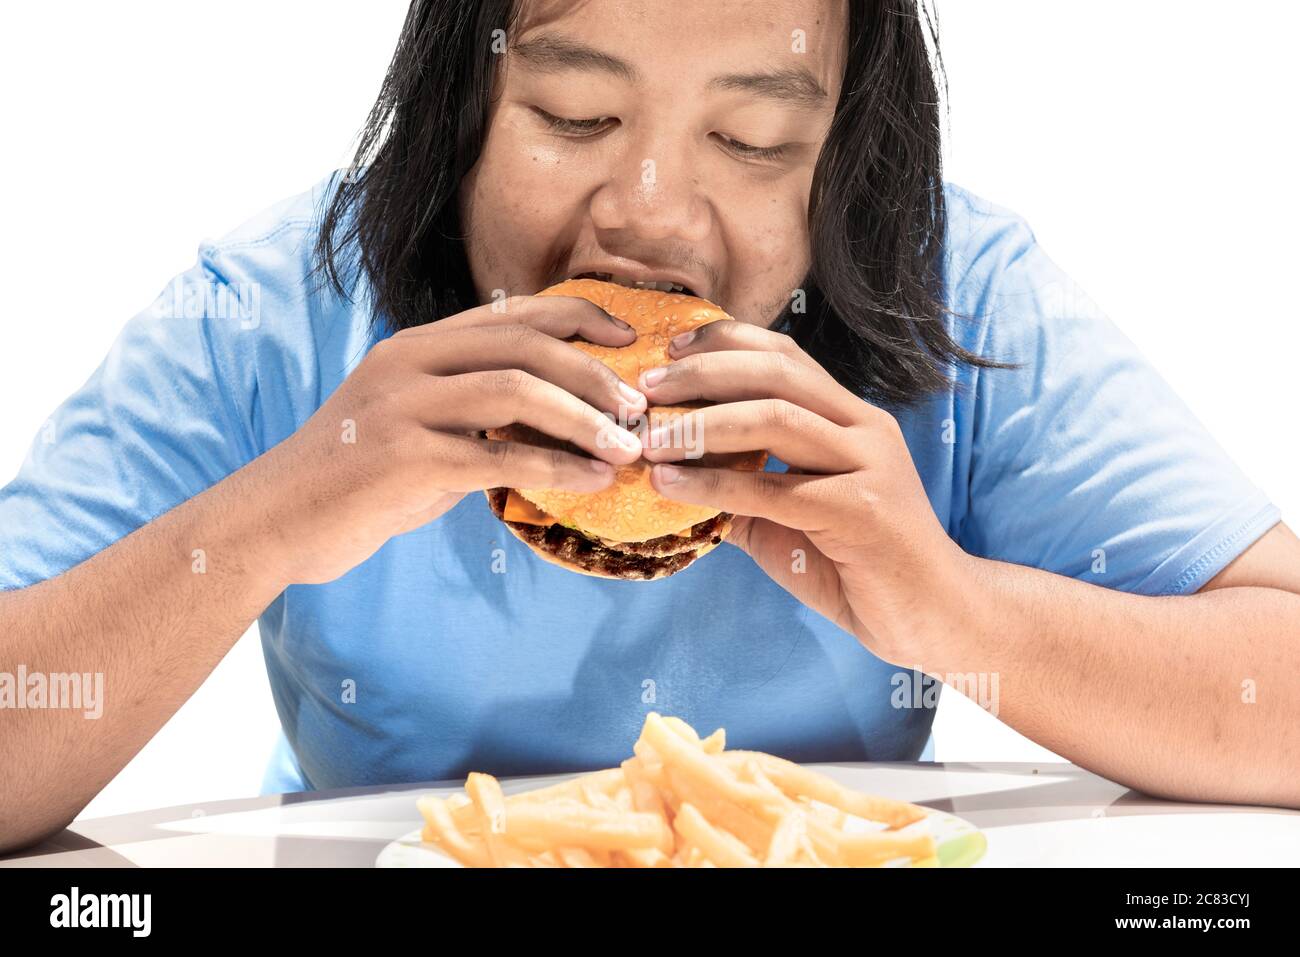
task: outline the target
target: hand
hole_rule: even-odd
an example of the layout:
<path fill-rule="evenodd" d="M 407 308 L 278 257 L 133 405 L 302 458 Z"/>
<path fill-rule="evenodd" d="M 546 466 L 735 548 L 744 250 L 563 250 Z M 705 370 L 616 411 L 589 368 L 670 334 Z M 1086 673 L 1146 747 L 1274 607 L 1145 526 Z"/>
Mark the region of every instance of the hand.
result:
<path fill-rule="evenodd" d="M 636 461 L 641 452 L 639 437 L 615 424 L 645 408 L 645 398 L 622 382 L 610 368 L 561 340 L 576 335 L 596 344 L 625 347 L 636 339 L 633 330 L 584 299 L 556 296 L 507 298 L 502 312 L 486 305 L 419 327 L 404 330 L 376 344 L 358 366 L 297 433 L 265 456 L 272 503 L 267 521 L 279 529 L 280 570 L 286 582 L 316 583 L 333 580 L 371 555 L 391 537 L 430 522 L 450 509 L 468 492 L 493 487 L 538 487 L 596 491 L 613 481 L 614 467 Z M 516 423 L 527 425 L 586 450 L 596 461 L 561 450 L 479 438 L 480 431 Z"/>
<path fill-rule="evenodd" d="M 947 536 L 934 514 L 895 418 L 843 388 L 789 337 L 748 323 L 712 322 L 672 341 L 669 365 L 644 372 L 639 383 L 652 405 L 672 405 L 699 399 L 720 403 L 696 412 L 695 431 L 677 428 L 676 436 L 691 435 L 700 441 L 672 442 L 672 433 L 642 434 L 643 454 L 648 461 L 666 463 L 703 453 L 766 449 L 790 466 L 788 474 L 656 465 L 650 474 L 655 488 L 668 498 L 715 507 L 738 515 L 727 540 L 745 550 L 767 574 L 795 597 L 856 637 L 877 656 L 897 664 L 914 664 L 920 639 L 946 625 L 951 599 L 960 593 L 970 559 Z"/>

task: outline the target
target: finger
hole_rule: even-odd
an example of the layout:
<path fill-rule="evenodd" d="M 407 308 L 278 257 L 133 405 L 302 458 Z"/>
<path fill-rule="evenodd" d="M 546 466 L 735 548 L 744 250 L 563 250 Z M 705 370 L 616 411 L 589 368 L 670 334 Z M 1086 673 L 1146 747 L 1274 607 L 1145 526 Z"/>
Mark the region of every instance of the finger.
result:
<path fill-rule="evenodd" d="M 437 452 L 428 456 L 431 482 L 455 492 L 467 492 L 497 487 L 520 488 L 561 489 L 583 492 L 598 491 L 613 482 L 615 471 L 610 464 L 598 459 L 589 459 L 558 449 L 548 449 L 511 441 L 500 441 L 440 433 L 428 433 L 436 438 Z"/>
<path fill-rule="evenodd" d="M 526 372 L 557 385 L 596 408 L 626 419 L 627 414 L 645 408 L 646 399 L 642 393 L 623 382 L 613 370 L 588 354 L 528 325 L 516 323 L 451 330 L 438 338 L 421 365 L 425 371 L 433 375 L 446 376 L 489 370 L 513 370 Z M 507 389 L 522 384 L 518 376 L 502 376 L 497 385 Z"/>
<path fill-rule="evenodd" d="M 404 399 L 411 414 L 425 426 L 439 430 L 467 433 L 521 423 L 563 442 L 569 442 L 598 457 L 617 465 L 627 465 L 640 457 L 642 449 L 641 439 L 574 395 L 548 381 L 519 370 L 500 370 L 465 373 L 448 377 L 425 376 L 410 389 Z"/>
<path fill-rule="evenodd" d="M 696 353 L 723 350 L 747 350 L 777 352 L 801 363 L 821 368 L 789 335 L 753 324 L 739 321 L 713 321 L 670 339 L 668 351 L 670 358 L 676 359 Z"/>
<path fill-rule="evenodd" d="M 815 473 L 833 474 L 854 471 L 863 466 L 860 435 L 794 403 L 779 399 L 764 399 L 723 404 L 688 413 L 651 413 L 652 427 L 641 433 L 644 457 L 649 461 L 665 462 L 691 459 L 707 453 L 727 453 L 766 449 L 791 466 Z"/>
<path fill-rule="evenodd" d="M 725 402 L 769 398 L 785 399 L 840 425 L 849 426 L 861 417 L 864 403 L 832 378 L 819 366 L 811 366 L 782 352 L 741 350 L 692 353 L 659 367 L 642 372 L 638 385 L 653 405 L 673 405 L 697 399 Z"/>
<path fill-rule="evenodd" d="M 594 343 L 614 347 L 624 347 L 636 340 L 636 333 L 629 324 L 610 315 L 588 300 L 570 296 L 515 296 L 469 310 L 440 320 L 399 332 L 396 336 L 419 337 L 445 330 L 516 324 L 526 324 L 557 339 L 565 339 L 577 336 Z"/>
<path fill-rule="evenodd" d="M 833 494 L 844 477 L 837 475 L 812 476 L 763 471 L 752 471 L 657 464 L 651 470 L 651 483 L 658 493 L 674 500 L 716 508 L 737 514 L 764 518 L 790 528 L 813 532 L 825 531 L 826 516 L 832 513 L 821 501 Z"/>

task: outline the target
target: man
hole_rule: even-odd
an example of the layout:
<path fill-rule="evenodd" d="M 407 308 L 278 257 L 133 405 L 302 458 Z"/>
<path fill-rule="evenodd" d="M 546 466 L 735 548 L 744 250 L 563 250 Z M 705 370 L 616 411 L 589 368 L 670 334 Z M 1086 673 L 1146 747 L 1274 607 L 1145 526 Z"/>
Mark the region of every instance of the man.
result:
<path fill-rule="evenodd" d="M 16 847 L 64 825 L 153 735 L 257 618 L 284 736 L 265 786 L 279 790 L 586 768 L 619 761 L 650 708 L 728 730 L 730 743 L 804 760 L 913 759 L 927 755 L 932 701 L 895 707 L 900 675 L 997 675 L 1000 718 L 1069 759 L 1136 788 L 1180 798 L 1299 806 L 1300 699 L 1286 653 L 1300 627 L 1300 543 L 1134 350 L 1042 252 L 1020 219 L 941 182 L 935 90 L 921 20 L 908 2 L 584 3 L 414 3 L 353 171 L 268 211 L 216 244 L 124 330 L 104 366 L 53 415 L 56 441 L 37 444 L 0 503 L 0 659 L 40 671 L 104 672 L 106 704 L 98 722 L 53 709 L 3 713 L 0 845 Z M 680 574 L 653 584 L 589 579 L 538 561 L 492 516 L 479 490 L 496 486 L 595 489 L 644 454 L 662 494 L 743 515 L 725 546 Z M 664 372 L 630 389 L 563 339 L 626 345 L 633 335 L 584 300 L 531 295 L 561 279 L 586 272 L 684 285 L 737 317 L 674 347 Z M 755 475 L 670 467 L 680 452 L 610 423 L 621 411 L 704 397 L 703 436 L 709 450 L 770 449 L 769 470 Z M 518 420 L 576 444 L 587 457 L 483 440 L 479 431 Z"/>

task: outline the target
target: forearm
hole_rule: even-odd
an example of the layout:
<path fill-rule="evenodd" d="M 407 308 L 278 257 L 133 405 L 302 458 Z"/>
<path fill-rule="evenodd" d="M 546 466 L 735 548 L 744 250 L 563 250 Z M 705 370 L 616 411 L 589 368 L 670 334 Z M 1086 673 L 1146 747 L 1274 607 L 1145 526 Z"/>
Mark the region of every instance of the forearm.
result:
<path fill-rule="evenodd" d="M 1295 667 L 1296 642 L 1300 639 L 1300 596 L 1268 588 L 1226 588 L 1185 597 L 1151 598 L 1117 592 L 1029 568 L 972 558 L 958 624 L 935 639 L 920 666 L 939 676 L 975 672 L 998 676 L 998 717 L 1027 736 L 1076 763 L 1116 781 L 1156 795 L 1191 800 L 1300 806 L 1300 672 Z"/>
<path fill-rule="evenodd" d="M 0 593 L 0 670 L 7 673 L 102 675 L 102 701 L 97 703 L 98 717 L 86 717 L 86 708 L 29 707 L 0 709 L 0 851 L 27 843 L 66 824 L 101 790 L 191 695 L 251 623 L 284 587 L 278 568 L 272 495 L 256 462 L 143 527 L 64 574 L 22 590 Z"/>

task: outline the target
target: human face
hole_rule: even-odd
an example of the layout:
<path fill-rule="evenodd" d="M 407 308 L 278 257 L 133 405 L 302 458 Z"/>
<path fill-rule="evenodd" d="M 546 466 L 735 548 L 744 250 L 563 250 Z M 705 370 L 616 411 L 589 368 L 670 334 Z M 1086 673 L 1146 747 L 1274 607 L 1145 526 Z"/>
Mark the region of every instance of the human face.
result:
<path fill-rule="evenodd" d="M 608 273 L 627 279 L 673 281 L 722 306 L 737 319 L 767 327 L 776 319 L 809 270 L 808 209 L 814 165 L 833 116 L 843 69 L 847 13 L 836 0 L 680 0 L 584 0 L 562 3 L 522 0 L 524 6 L 497 79 L 483 151 L 462 184 L 460 200 L 470 266 L 480 302 L 501 295 L 530 294 L 582 272 Z"/>

